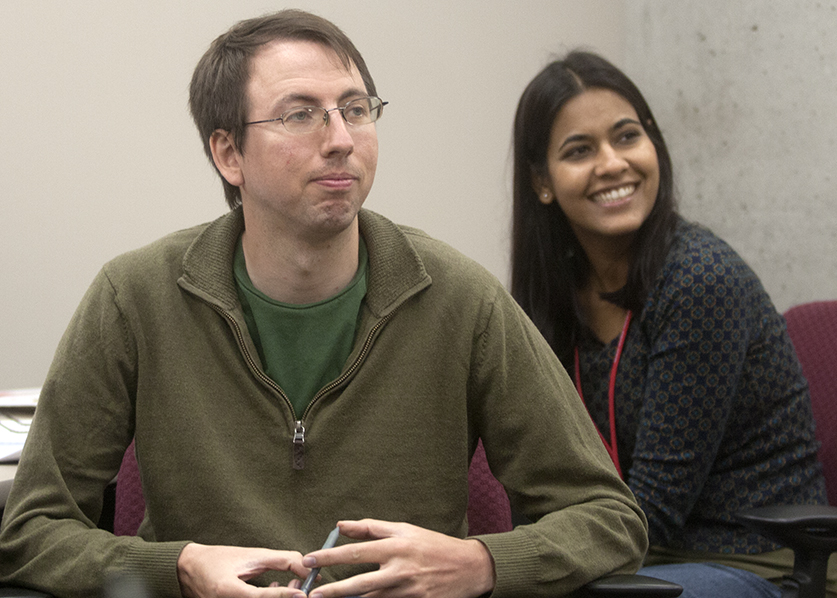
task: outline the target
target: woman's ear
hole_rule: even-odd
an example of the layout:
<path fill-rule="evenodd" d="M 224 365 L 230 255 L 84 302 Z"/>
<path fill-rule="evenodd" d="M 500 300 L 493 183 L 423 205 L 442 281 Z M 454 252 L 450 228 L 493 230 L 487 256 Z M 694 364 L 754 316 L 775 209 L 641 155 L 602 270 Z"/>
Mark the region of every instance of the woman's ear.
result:
<path fill-rule="evenodd" d="M 231 132 L 219 129 L 212 133 L 210 140 L 210 147 L 212 154 L 214 163 L 221 174 L 229 184 L 240 187 L 244 184 L 244 179 L 241 162 L 241 155 L 235 145 Z"/>
<path fill-rule="evenodd" d="M 542 175 L 535 167 L 532 167 L 531 172 L 532 187 L 538 197 L 539 201 L 545 205 L 552 203 L 555 199 L 554 195 L 551 190 L 546 184 Z"/>

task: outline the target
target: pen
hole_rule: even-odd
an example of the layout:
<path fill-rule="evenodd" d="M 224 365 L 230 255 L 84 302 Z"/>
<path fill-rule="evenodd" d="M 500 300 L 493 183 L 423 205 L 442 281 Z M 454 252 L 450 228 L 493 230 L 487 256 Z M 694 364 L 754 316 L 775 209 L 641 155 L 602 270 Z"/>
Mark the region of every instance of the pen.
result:
<path fill-rule="evenodd" d="M 320 567 L 314 567 L 302 585 L 300 589 L 307 596 L 309 593 L 316 578 L 320 571 Z M 339 535 L 339 527 L 335 527 L 335 529 L 331 531 L 322 547 L 322 550 L 328 549 L 334 547 L 335 544 Z"/>

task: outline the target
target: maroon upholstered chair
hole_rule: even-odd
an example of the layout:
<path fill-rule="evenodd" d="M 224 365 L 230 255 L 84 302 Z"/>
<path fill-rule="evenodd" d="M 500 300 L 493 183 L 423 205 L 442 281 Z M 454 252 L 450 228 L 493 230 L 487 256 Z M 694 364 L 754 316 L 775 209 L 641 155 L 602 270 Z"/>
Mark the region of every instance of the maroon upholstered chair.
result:
<path fill-rule="evenodd" d="M 835 506 L 803 505 L 778 505 L 759 508 L 736 514 L 737 518 L 755 531 L 794 550 L 794 573 L 783 581 L 782 598 L 824 598 L 827 568 L 830 553 L 837 551 L 837 300 L 812 302 L 794 306 L 784 313 L 788 331 L 808 382 L 816 428 L 816 437 L 821 443 L 818 456 L 823 467 L 829 503 Z"/>
<path fill-rule="evenodd" d="M 512 520 L 509 500 L 503 487 L 490 471 L 482 443 L 480 439 L 471 463 L 468 480 L 469 488 L 468 520 L 469 524 L 469 535 L 476 535 L 509 531 L 512 529 Z"/>
<path fill-rule="evenodd" d="M 512 520 L 509 500 L 503 487 L 490 471 L 481 440 L 474 454 L 469 472 L 469 502 L 468 509 L 469 535 L 473 535 L 504 532 L 512 530 Z M 135 535 L 144 516 L 145 506 L 133 442 L 126 451 L 117 478 L 113 530 L 116 535 Z M 602 598 L 606 597 L 621 598 L 670 598 L 679 596 L 682 591 L 680 586 L 652 578 L 634 575 L 613 575 L 591 583 L 577 593 L 580 598 Z"/>
<path fill-rule="evenodd" d="M 510 531 L 513 525 L 509 499 L 503 487 L 490 471 L 482 443 L 480 440 L 471 461 L 469 473 L 469 500 L 468 509 L 469 535 L 489 534 Z M 671 598 L 680 596 L 682 589 L 679 585 L 649 577 L 637 575 L 611 575 L 599 579 L 582 588 L 574 595 L 578 598 Z"/>
<path fill-rule="evenodd" d="M 469 535 L 475 535 L 508 531 L 512 529 L 510 503 L 503 487 L 492 474 L 488 466 L 481 440 L 473 457 L 469 473 L 469 503 L 468 507 Z M 125 453 L 117 478 L 114 519 L 114 534 L 119 535 L 135 535 L 144 517 L 145 506 L 133 441 Z"/>
<path fill-rule="evenodd" d="M 136 458 L 134 442 L 132 442 L 124 454 L 122 464 L 118 473 L 115 494 L 114 521 L 113 526 L 114 534 L 122 536 L 126 535 L 131 536 L 135 535 L 144 517 L 145 505 L 138 465 Z"/>
<path fill-rule="evenodd" d="M 816 435 L 821 444 L 818 456 L 823 466 L 829 503 L 837 507 L 837 300 L 812 302 L 795 306 L 785 312 L 787 327 L 801 364 L 803 372 L 808 381 L 816 427 Z"/>
<path fill-rule="evenodd" d="M 483 447 L 480 440 L 469 471 L 469 503 L 468 508 L 469 534 L 474 535 L 510 531 L 512 527 L 511 512 L 508 498 L 503 487 L 491 473 L 487 463 Z M 125 453 L 117 478 L 114 520 L 114 534 L 119 535 L 135 535 L 144 516 L 145 506 L 133 441 Z"/>

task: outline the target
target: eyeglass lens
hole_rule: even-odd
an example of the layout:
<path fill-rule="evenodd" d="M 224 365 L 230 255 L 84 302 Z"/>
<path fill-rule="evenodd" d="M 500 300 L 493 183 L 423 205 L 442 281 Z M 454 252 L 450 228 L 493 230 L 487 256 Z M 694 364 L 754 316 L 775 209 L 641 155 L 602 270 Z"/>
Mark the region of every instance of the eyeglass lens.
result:
<path fill-rule="evenodd" d="M 281 116 L 281 120 L 287 130 L 294 133 L 303 133 L 313 131 L 325 126 L 329 117 L 328 112 L 338 110 L 347 123 L 354 126 L 359 126 L 375 122 L 382 114 L 383 102 L 378 97 L 365 97 L 351 101 L 344 106 L 328 110 L 320 107 L 306 106 L 292 109 L 286 112 Z"/>

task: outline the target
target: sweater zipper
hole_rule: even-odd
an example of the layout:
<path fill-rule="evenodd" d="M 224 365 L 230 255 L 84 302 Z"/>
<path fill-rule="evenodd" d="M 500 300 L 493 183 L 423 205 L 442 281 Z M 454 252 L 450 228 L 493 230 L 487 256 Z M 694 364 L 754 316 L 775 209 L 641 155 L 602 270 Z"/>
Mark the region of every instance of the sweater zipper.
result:
<path fill-rule="evenodd" d="M 392 318 L 392 312 L 384 317 L 372 327 L 357 358 L 345 373 L 318 391 L 307 406 L 303 413 L 303 420 L 314 403 L 314 402 L 341 384 L 346 380 L 353 375 L 370 350 L 372 342 L 378 330 L 386 324 Z"/>
<path fill-rule="evenodd" d="M 374 337 L 379 329 L 391 319 L 393 313 L 390 313 L 374 325 L 367 337 L 363 347 L 358 357 L 344 374 L 320 390 L 312 399 L 304 411 L 302 417 L 298 420 L 294 421 L 292 439 L 292 468 L 296 470 L 304 470 L 305 460 L 305 428 L 303 422 L 311 407 L 316 400 L 341 384 L 355 372 L 368 353 Z M 233 327 L 240 348 L 249 366 L 259 379 L 278 393 L 293 413 L 293 406 L 284 391 L 271 378 L 264 374 L 252 358 L 246 346 L 242 332 L 240 327 L 233 317 L 220 307 L 210 304 L 214 310 L 221 314 Z"/>
<path fill-rule="evenodd" d="M 292 466 L 294 470 L 302 470 L 304 467 L 304 458 L 305 428 L 301 420 L 296 420 L 293 437 Z"/>

